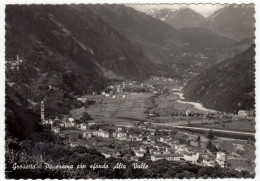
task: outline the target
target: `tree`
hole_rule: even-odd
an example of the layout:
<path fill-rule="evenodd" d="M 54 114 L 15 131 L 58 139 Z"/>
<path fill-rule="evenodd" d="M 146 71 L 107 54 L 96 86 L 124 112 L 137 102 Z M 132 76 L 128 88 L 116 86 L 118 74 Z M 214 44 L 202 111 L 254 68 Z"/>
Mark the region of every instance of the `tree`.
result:
<path fill-rule="evenodd" d="M 209 132 L 208 132 L 206 137 L 210 140 L 213 140 L 214 138 L 214 134 L 211 128 Z"/>
<path fill-rule="evenodd" d="M 206 148 L 212 152 L 217 152 L 218 150 L 214 144 L 213 144 L 211 140 L 210 139 L 207 143 Z"/>
<path fill-rule="evenodd" d="M 198 147 L 200 147 L 201 138 L 199 134 L 197 138 Z"/>
<path fill-rule="evenodd" d="M 187 143 L 187 145 L 190 146 L 190 140 L 188 138 Z"/>

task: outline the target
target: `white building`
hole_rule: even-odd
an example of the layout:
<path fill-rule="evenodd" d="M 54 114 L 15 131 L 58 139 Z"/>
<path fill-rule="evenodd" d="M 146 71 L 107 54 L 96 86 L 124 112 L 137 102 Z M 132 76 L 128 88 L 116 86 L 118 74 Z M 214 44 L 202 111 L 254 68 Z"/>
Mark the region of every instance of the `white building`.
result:
<path fill-rule="evenodd" d="M 238 113 L 239 118 L 240 117 L 244 117 L 249 116 L 248 111 L 244 110 L 239 110 Z"/>
<path fill-rule="evenodd" d="M 83 130 L 87 130 L 88 129 L 88 125 L 86 123 L 83 123 L 79 124 L 79 129 Z"/>
<path fill-rule="evenodd" d="M 139 150 L 134 150 L 135 155 L 138 157 L 144 157 L 144 153 Z"/>
<path fill-rule="evenodd" d="M 66 128 L 70 128 L 75 127 L 75 123 L 73 122 L 65 121 L 64 124 L 65 129 Z"/>
<path fill-rule="evenodd" d="M 199 155 L 200 157 L 199 153 L 188 153 L 184 154 L 184 157 L 183 157 L 185 161 L 188 161 L 192 163 L 197 163 L 199 160 Z"/>
<path fill-rule="evenodd" d="M 165 159 L 168 161 L 180 161 L 183 156 L 180 154 L 153 154 L 152 156 L 151 154 L 151 159 L 152 161 L 156 161 L 160 160 Z"/>
<path fill-rule="evenodd" d="M 226 154 L 223 152 L 217 152 L 216 159 L 217 164 L 219 164 L 222 168 L 226 168 L 227 166 Z"/>
<path fill-rule="evenodd" d="M 93 135 L 98 137 L 109 138 L 110 136 L 109 137 L 109 132 L 105 131 L 104 131 L 100 129 L 100 130 L 97 131 L 93 131 Z"/>
<path fill-rule="evenodd" d="M 92 137 L 92 133 L 88 131 L 84 132 L 83 131 L 82 137 L 85 138 L 91 138 Z"/>
<path fill-rule="evenodd" d="M 190 116 L 191 112 L 190 110 L 186 109 L 185 114 L 186 116 Z"/>
<path fill-rule="evenodd" d="M 60 132 L 60 127 L 52 127 L 51 129 L 55 134 L 59 134 Z"/>

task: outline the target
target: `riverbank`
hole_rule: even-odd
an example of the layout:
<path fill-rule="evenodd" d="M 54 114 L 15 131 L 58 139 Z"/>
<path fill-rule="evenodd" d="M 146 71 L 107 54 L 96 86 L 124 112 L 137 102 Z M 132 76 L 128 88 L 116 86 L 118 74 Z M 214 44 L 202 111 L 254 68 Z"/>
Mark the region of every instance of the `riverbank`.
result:
<path fill-rule="evenodd" d="M 206 108 L 200 103 L 187 101 L 183 101 L 185 100 L 185 96 L 184 98 L 183 93 L 179 92 L 175 92 L 172 94 L 175 94 L 179 96 L 180 100 L 177 100 L 177 102 L 184 104 L 189 104 L 193 106 L 197 109 L 208 112 L 212 113 L 216 113 L 218 111 L 211 109 Z"/>

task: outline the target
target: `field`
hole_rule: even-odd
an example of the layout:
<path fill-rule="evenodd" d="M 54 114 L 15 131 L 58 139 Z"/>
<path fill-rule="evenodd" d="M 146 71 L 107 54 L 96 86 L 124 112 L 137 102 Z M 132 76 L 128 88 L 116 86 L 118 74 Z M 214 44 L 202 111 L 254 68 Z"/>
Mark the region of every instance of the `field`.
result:
<path fill-rule="evenodd" d="M 246 120 L 243 119 L 239 120 L 230 120 L 230 122 L 221 122 L 214 124 L 205 124 L 195 125 L 199 127 L 211 128 L 222 129 L 229 130 L 244 131 L 251 132 L 255 132 L 255 121 L 253 120 Z"/>
<path fill-rule="evenodd" d="M 238 167 L 252 171 L 254 170 L 255 166 L 255 146 L 247 143 L 247 141 L 231 139 L 227 138 L 218 138 L 213 142 L 221 149 L 231 154 L 229 155 L 233 155 L 233 157 L 231 156 L 228 157 L 228 161 L 231 165 L 231 168 L 240 168 Z"/>
<path fill-rule="evenodd" d="M 100 102 L 90 106 L 87 108 L 82 108 L 70 111 L 72 115 L 79 115 L 86 111 L 90 114 L 93 119 L 92 121 L 97 121 L 105 123 L 113 124 L 119 126 L 119 125 L 126 126 L 130 126 L 137 120 L 141 120 L 148 121 L 144 112 L 148 109 L 148 105 L 146 100 L 154 94 L 148 93 L 119 93 L 121 94 L 116 94 L 115 98 L 110 97 L 106 97 L 102 95 L 95 95 L 97 96 L 89 95 L 85 97 L 89 100 L 95 100 L 93 101 L 101 100 Z M 125 94 L 125 98 L 121 97 Z"/>

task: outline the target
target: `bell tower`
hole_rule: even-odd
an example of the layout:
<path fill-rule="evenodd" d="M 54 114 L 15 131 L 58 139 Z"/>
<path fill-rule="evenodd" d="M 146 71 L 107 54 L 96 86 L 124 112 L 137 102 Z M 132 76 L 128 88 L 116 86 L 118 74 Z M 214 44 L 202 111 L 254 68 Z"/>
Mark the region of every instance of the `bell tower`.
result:
<path fill-rule="evenodd" d="M 43 122 L 45 118 L 44 115 L 44 102 L 42 100 L 41 105 L 41 119 Z"/>

